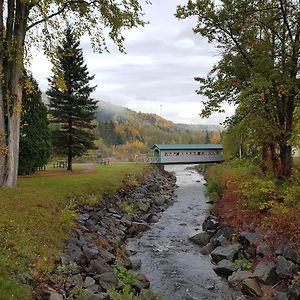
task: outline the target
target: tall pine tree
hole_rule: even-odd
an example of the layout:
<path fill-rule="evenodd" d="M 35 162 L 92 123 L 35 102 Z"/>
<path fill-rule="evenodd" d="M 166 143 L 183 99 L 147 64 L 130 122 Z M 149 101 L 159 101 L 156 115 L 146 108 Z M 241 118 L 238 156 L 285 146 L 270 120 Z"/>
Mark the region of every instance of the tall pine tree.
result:
<path fill-rule="evenodd" d="M 19 165 L 19 174 L 28 174 L 36 171 L 40 167 L 42 167 L 47 164 L 49 158 L 51 153 L 50 132 L 48 125 L 49 123 L 47 117 L 47 109 L 41 99 L 41 92 L 36 81 L 31 77 L 26 78 L 26 84 L 23 93 L 22 113 L 21 118 Z"/>
<path fill-rule="evenodd" d="M 79 47 L 80 43 L 74 36 L 70 27 L 67 27 L 64 38 L 57 50 L 57 55 L 54 63 L 53 72 L 53 76 L 49 79 L 50 87 L 46 94 L 49 96 L 49 106 L 52 117 L 51 122 L 59 124 L 59 129 L 53 132 L 53 143 L 54 151 L 58 154 L 67 156 L 68 162 L 68 170 L 72 170 L 72 161 L 74 157 L 83 155 L 89 149 L 94 148 L 94 138 L 92 130 L 96 126 L 91 123 L 96 114 L 97 102 L 89 96 L 96 88 L 90 86 L 90 81 L 95 77 L 89 75 L 84 59 L 82 49 Z"/>

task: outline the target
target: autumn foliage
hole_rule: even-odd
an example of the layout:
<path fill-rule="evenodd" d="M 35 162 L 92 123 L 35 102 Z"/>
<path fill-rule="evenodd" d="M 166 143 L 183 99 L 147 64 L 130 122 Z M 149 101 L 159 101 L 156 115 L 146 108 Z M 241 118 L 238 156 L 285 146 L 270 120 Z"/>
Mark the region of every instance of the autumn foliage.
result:
<path fill-rule="evenodd" d="M 238 231 L 251 230 L 258 228 L 262 231 L 270 242 L 275 243 L 279 239 L 285 239 L 294 242 L 300 250 L 300 195 L 299 185 L 300 179 L 300 173 L 295 170 L 293 176 L 289 181 L 281 182 L 271 176 L 264 175 L 256 165 L 254 161 L 237 159 L 230 162 L 210 167 L 207 173 L 208 186 L 207 187 L 207 195 L 214 199 L 213 212 L 218 215 L 223 222 L 232 226 Z"/>

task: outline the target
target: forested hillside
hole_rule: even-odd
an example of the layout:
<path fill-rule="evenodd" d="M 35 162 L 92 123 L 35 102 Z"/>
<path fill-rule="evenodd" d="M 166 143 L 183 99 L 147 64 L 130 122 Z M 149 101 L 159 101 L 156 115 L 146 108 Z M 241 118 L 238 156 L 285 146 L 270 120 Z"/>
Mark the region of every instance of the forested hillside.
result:
<path fill-rule="evenodd" d="M 151 146 L 156 143 L 219 143 L 222 127 L 218 126 L 194 125 L 176 124 L 161 117 L 155 114 L 136 112 L 126 108 L 101 101 L 97 113 L 97 127 L 95 131 L 97 139 L 96 145 L 98 150 L 95 151 L 102 156 L 113 156 L 119 159 L 140 160 L 144 160 L 149 153 Z"/>

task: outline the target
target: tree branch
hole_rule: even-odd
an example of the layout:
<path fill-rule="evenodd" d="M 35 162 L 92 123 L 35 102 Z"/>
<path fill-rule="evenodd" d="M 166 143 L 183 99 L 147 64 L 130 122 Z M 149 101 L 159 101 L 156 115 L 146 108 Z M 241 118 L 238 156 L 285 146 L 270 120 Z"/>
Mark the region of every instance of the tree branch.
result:
<path fill-rule="evenodd" d="M 36 26 L 58 15 L 59 15 L 65 11 L 72 2 L 72 4 L 77 3 L 86 3 L 87 5 L 91 5 L 96 3 L 100 1 L 93 1 L 87 2 L 83 0 L 73 1 L 75 0 L 68 0 L 70 1 L 66 1 L 64 5 L 59 9 L 55 12 L 29 25 L 26 29 L 26 31 L 27 31 Z"/>
<path fill-rule="evenodd" d="M 290 39 L 292 40 L 290 41 L 293 41 L 293 37 L 291 29 L 288 22 L 286 13 L 283 2 L 282 0 L 279 0 L 280 5 L 280 9 L 283 15 L 284 23 L 288 31 Z"/>

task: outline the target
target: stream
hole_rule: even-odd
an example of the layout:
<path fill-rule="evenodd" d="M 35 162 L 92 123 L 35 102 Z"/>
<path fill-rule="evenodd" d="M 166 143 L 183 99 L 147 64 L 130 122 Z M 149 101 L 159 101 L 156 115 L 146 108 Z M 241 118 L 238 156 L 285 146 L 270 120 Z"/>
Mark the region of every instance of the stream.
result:
<path fill-rule="evenodd" d="M 142 260 L 142 266 L 140 271 L 148 277 L 151 283 L 151 289 L 163 295 L 163 300 L 206 300 L 237 300 L 245 299 L 239 292 L 229 288 L 227 283 L 214 273 L 210 260 L 210 256 L 204 256 L 199 252 L 200 248 L 187 239 L 200 231 L 201 231 L 202 223 L 207 215 L 209 208 L 208 200 L 204 195 L 204 185 L 205 181 L 202 175 L 198 174 L 195 170 L 188 169 L 186 165 L 174 165 L 165 167 L 166 171 L 175 172 L 177 179 L 177 187 L 175 191 L 175 202 L 162 215 L 158 223 L 152 224 L 150 230 L 137 237 L 128 240 L 127 249 L 138 252 L 134 257 Z"/>

